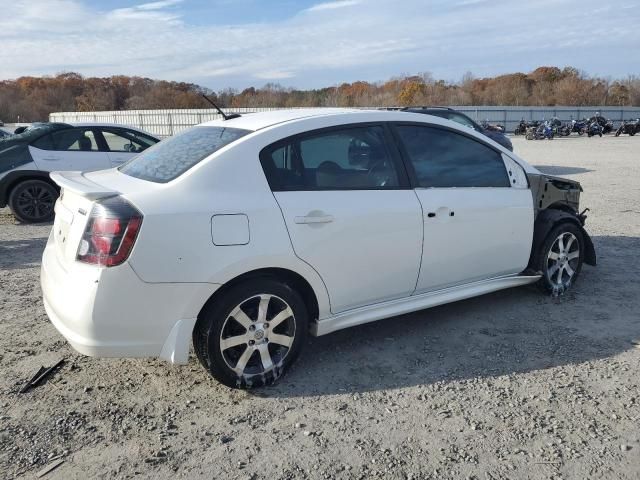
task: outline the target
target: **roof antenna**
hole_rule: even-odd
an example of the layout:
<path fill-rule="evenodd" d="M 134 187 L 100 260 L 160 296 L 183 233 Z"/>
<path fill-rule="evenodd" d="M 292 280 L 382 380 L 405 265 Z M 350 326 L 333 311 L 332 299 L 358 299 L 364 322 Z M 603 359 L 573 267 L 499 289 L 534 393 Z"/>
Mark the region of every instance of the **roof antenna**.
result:
<path fill-rule="evenodd" d="M 241 115 L 236 113 L 226 114 L 209 98 L 204 94 L 202 94 L 202 97 L 216 109 L 223 118 L 225 121 L 231 119 L 241 117 Z"/>

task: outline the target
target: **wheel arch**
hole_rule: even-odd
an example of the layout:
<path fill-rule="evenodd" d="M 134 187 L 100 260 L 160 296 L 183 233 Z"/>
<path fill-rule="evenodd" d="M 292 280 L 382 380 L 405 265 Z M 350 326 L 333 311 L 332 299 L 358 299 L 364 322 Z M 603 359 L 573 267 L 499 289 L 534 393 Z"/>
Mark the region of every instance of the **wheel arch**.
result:
<path fill-rule="evenodd" d="M 48 172 L 37 170 L 16 170 L 11 172 L 10 172 L 0 180 L 0 208 L 7 206 L 11 192 L 20 182 L 31 180 L 40 180 L 46 182 L 55 188 L 59 193 L 60 187 L 53 182 L 50 177 Z"/>
<path fill-rule="evenodd" d="M 566 206 L 562 204 L 555 204 L 550 207 L 539 212 L 534 223 L 534 232 L 529 267 L 535 266 L 535 259 L 549 232 L 558 225 L 562 223 L 573 223 L 579 228 L 585 241 L 584 250 L 584 262 L 590 265 L 595 266 L 597 262 L 596 252 L 592 241 L 589 235 L 584 228 L 580 218 Z"/>
<path fill-rule="evenodd" d="M 307 307 L 311 323 L 315 322 L 319 317 L 319 313 L 320 307 L 318 298 L 316 293 L 310 282 L 299 273 L 286 268 L 272 267 L 267 268 L 261 268 L 245 272 L 227 281 L 210 296 L 201 309 L 198 314 L 198 320 L 209 306 L 222 296 L 231 288 L 245 281 L 258 278 L 274 278 L 285 283 L 298 292 L 302 297 Z"/>

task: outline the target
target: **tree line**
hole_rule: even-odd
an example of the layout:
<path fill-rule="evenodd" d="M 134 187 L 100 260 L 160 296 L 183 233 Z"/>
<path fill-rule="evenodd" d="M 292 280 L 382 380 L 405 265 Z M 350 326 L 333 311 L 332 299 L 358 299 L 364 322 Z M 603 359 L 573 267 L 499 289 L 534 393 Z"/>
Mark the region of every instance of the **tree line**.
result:
<path fill-rule="evenodd" d="M 383 82 L 371 82 L 359 81 L 317 89 L 302 90 L 269 83 L 260 88 L 251 87 L 241 90 L 228 88 L 216 91 L 191 83 L 156 80 L 141 77 L 115 76 L 103 78 L 85 77 L 76 73 L 63 73 L 55 76 L 29 77 L 0 81 L 0 120 L 7 122 L 47 121 L 50 112 L 63 111 L 100 111 L 111 110 L 211 108 L 202 97 L 203 93 L 209 95 L 223 107 L 329 107 L 438 105 L 563 106 L 609 105 L 614 106 L 640 106 L 640 77 L 630 76 L 625 79 L 613 79 L 591 76 L 575 68 L 540 67 L 529 73 L 512 73 L 489 78 L 476 78 L 469 72 L 458 82 L 435 80 L 430 73 L 399 76 Z"/>

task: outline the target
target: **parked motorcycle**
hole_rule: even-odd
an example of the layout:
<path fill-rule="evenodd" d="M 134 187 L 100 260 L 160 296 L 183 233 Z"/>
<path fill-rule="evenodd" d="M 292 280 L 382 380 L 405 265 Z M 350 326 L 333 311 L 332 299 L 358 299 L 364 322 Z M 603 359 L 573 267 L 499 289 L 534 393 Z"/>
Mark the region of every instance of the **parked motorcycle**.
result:
<path fill-rule="evenodd" d="M 514 131 L 515 136 L 516 135 L 526 135 L 528 127 L 532 127 L 537 128 L 541 122 L 537 121 L 532 121 L 528 122 L 523 119 L 522 119 Z"/>
<path fill-rule="evenodd" d="M 579 136 L 583 135 L 586 131 L 588 126 L 588 121 L 585 119 L 581 120 L 572 120 L 571 123 L 571 132 L 576 132 Z"/>
<path fill-rule="evenodd" d="M 554 135 L 565 136 L 569 136 L 571 132 L 571 126 L 564 124 L 562 124 L 561 120 L 557 117 L 553 117 L 549 122 L 553 130 Z"/>
<path fill-rule="evenodd" d="M 530 140 L 540 140 L 544 139 L 553 140 L 555 135 L 554 130 L 550 123 L 551 122 L 544 122 L 535 127 L 528 127 L 525 139 Z"/>
<path fill-rule="evenodd" d="M 514 135 L 517 135 L 526 134 L 527 124 L 527 122 L 523 119 L 522 119 L 517 126 L 514 131 Z"/>
<path fill-rule="evenodd" d="M 587 129 L 587 133 L 588 137 L 591 137 L 597 135 L 601 137 L 602 137 L 603 133 L 603 127 L 597 120 L 593 120 L 588 126 Z"/>
<path fill-rule="evenodd" d="M 602 128 L 602 133 L 605 134 L 610 133 L 613 129 L 613 121 L 604 117 L 597 111 L 596 114 L 590 118 L 589 117 L 588 123 L 590 124 L 596 121 Z"/>
<path fill-rule="evenodd" d="M 616 129 L 615 136 L 617 137 L 622 134 L 627 134 L 633 136 L 640 131 L 640 118 L 635 120 L 629 120 L 623 121 L 617 130 Z"/>
<path fill-rule="evenodd" d="M 614 125 L 612 120 L 608 118 L 603 128 L 603 133 L 606 134 L 611 133 L 614 129 Z"/>

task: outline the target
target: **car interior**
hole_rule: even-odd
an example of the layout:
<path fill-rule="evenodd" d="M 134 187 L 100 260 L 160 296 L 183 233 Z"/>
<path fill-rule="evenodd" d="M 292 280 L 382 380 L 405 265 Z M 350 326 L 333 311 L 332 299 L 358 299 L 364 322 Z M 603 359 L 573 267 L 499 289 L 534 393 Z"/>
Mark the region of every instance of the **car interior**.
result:
<path fill-rule="evenodd" d="M 369 130 L 345 132 L 297 140 L 274 150 L 270 156 L 270 170 L 274 172 L 280 187 L 286 190 L 299 189 L 362 189 L 398 186 L 399 182 L 393 162 L 382 139 Z"/>

